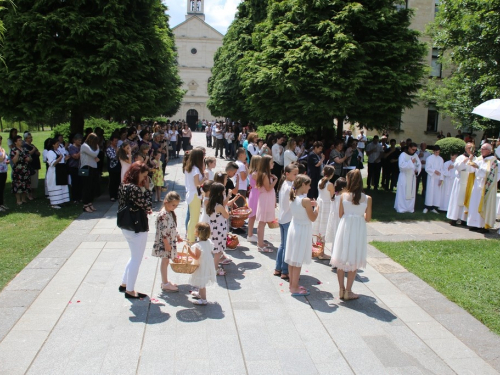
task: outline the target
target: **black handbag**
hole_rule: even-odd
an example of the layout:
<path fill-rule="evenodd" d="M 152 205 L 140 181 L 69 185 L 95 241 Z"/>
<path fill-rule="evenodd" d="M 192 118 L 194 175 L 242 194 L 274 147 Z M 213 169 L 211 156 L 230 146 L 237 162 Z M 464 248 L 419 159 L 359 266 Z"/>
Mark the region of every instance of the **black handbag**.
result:
<path fill-rule="evenodd" d="M 59 163 L 55 165 L 56 183 L 56 185 L 61 186 L 68 185 L 68 168 L 67 164 L 61 163 Z"/>
<path fill-rule="evenodd" d="M 83 177 L 88 177 L 89 175 L 89 167 L 83 167 L 78 169 L 78 176 Z"/>
<path fill-rule="evenodd" d="M 147 232 L 149 229 L 147 214 L 143 209 L 132 209 L 129 201 L 127 204 L 120 208 L 117 213 L 117 225 L 119 228 L 135 232 L 136 233 L 143 232 Z"/>

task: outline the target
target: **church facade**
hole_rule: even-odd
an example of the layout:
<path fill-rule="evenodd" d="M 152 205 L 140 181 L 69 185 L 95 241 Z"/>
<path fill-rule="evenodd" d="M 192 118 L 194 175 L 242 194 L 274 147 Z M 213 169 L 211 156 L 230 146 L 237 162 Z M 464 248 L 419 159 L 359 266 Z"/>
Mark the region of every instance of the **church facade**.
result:
<path fill-rule="evenodd" d="M 206 120 L 210 121 L 214 118 L 206 106 L 209 97 L 208 92 L 208 83 L 211 76 L 211 70 L 215 53 L 222 44 L 223 35 L 205 22 L 204 8 L 205 4 L 205 0 L 187 0 L 187 9 L 186 20 L 172 29 L 174 34 L 178 57 L 177 59 L 179 70 L 179 74 L 183 82 L 182 88 L 187 90 L 182 102 L 179 111 L 170 119 L 174 120 L 185 120 L 189 123 L 191 127 L 199 120 Z"/>

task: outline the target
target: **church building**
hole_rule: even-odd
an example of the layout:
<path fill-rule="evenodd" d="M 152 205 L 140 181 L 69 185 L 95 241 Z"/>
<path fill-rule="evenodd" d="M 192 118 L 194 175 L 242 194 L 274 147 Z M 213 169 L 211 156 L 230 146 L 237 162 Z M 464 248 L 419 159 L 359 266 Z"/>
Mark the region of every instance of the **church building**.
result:
<path fill-rule="evenodd" d="M 213 67 L 215 51 L 222 46 L 223 35 L 215 29 L 205 22 L 204 8 L 205 4 L 205 0 L 187 0 L 187 9 L 186 20 L 173 28 L 178 57 L 177 59 L 180 77 L 183 82 L 182 88 L 187 90 L 182 102 L 179 111 L 170 119 L 174 120 L 186 120 L 190 125 L 192 129 L 198 120 L 205 120 L 209 121 L 214 119 L 206 105 L 209 98 L 208 91 L 208 83 L 211 76 L 211 68 Z"/>

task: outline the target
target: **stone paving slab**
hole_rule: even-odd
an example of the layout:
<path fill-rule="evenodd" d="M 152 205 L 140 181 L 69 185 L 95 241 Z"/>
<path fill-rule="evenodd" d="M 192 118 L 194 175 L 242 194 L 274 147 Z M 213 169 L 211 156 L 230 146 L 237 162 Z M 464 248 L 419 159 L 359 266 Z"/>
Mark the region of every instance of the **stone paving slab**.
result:
<path fill-rule="evenodd" d="M 117 290 L 129 253 L 127 244 L 116 225 L 116 205 L 100 201 L 100 216 L 84 214 L 73 223 L 0 293 L 0 374 L 9 374 L 235 374 L 496 374 L 500 369 L 499 351 L 500 338 L 471 316 L 401 266 L 369 245 L 368 267 L 358 274 L 354 290 L 362 295 L 358 301 L 339 301 L 336 275 L 325 261 L 314 260 L 302 270 L 301 283 L 311 290 L 311 296 L 292 298 L 287 291 L 288 284 L 272 275 L 276 254 L 261 254 L 241 236 L 239 249 L 228 253 L 235 261 L 226 267 L 227 276 L 218 278 L 218 285 L 208 288 L 209 306 L 201 307 L 193 306 L 189 294 L 188 275 L 170 273 L 171 279 L 180 285 L 180 293 L 160 293 L 159 260 L 151 256 L 155 217 L 150 218 L 151 232 L 137 282 L 137 289 L 150 295 L 152 300 L 130 302 Z M 464 229 L 440 224 L 416 222 L 412 226 L 404 225 L 412 234 L 394 231 L 394 223 L 369 223 L 370 239 L 393 241 L 401 237 L 416 239 L 439 236 L 455 239 Z M 183 179 L 178 160 L 167 168 L 170 187 L 181 191 Z M 183 234 L 186 205 L 183 201 L 178 210 L 179 231 Z M 279 242 L 279 231 L 266 229 L 266 238 L 276 246 Z M 195 142 L 204 140 L 203 135 L 195 134 Z M 465 231 L 469 238 L 478 234 Z"/>

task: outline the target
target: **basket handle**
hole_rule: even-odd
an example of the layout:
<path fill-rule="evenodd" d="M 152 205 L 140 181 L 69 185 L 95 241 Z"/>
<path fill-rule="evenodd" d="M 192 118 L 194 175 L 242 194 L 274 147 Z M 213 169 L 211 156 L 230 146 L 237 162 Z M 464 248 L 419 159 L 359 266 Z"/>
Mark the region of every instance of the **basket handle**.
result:
<path fill-rule="evenodd" d="M 184 264 L 188 264 L 189 253 L 188 251 L 190 248 L 187 244 L 186 242 L 183 247 L 183 252 L 185 255 L 185 262 L 183 262 L 183 259 L 184 255 L 181 255 L 181 264 L 186 263 Z"/>
<path fill-rule="evenodd" d="M 247 206 L 247 201 L 246 197 L 242 196 L 241 196 L 233 202 L 233 207 L 236 208 L 234 209 L 243 207 Z M 244 202 L 244 204 L 243 205 L 239 207 L 236 203 L 238 201 L 242 199 Z"/>

